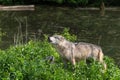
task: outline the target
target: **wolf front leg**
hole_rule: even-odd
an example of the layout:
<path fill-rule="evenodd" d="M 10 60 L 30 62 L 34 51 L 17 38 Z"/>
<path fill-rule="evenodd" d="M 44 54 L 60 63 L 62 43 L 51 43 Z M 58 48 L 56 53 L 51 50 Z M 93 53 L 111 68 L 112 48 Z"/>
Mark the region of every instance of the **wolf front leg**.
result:
<path fill-rule="evenodd" d="M 73 58 L 71 62 L 73 66 L 74 65 L 75 67 L 76 62 L 74 58 Z"/>
<path fill-rule="evenodd" d="M 74 67 L 72 67 L 74 71 L 76 67 L 76 65 L 75 67 L 76 63 L 76 62 L 74 58 L 71 60 L 71 62 L 73 66 Z"/>

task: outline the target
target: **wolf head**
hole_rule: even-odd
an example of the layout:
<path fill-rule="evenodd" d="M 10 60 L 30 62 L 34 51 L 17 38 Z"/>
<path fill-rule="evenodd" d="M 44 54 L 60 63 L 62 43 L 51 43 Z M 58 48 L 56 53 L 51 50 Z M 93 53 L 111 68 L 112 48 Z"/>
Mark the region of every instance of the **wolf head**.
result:
<path fill-rule="evenodd" d="M 65 38 L 63 36 L 59 35 L 54 35 L 50 37 L 48 37 L 49 42 L 53 44 L 58 45 L 64 42 L 65 40 Z"/>

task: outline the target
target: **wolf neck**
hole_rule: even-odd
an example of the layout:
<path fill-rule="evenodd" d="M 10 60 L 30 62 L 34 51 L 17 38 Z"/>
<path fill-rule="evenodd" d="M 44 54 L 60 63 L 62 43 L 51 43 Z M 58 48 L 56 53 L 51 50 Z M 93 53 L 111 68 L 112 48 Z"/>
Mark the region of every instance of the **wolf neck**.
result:
<path fill-rule="evenodd" d="M 58 46 L 64 49 L 66 48 L 70 48 L 69 47 L 72 43 L 69 41 L 65 40 L 60 44 Z M 70 45 L 70 43 L 71 43 L 71 44 Z"/>

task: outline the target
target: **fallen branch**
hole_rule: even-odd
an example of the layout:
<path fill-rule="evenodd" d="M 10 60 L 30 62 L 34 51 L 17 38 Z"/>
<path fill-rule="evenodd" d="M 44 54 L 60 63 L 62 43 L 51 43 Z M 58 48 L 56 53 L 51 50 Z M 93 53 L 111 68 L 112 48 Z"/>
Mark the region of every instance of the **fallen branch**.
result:
<path fill-rule="evenodd" d="M 120 7 L 109 7 L 105 8 L 105 10 L 110 11 L 120 11 Z M 81 8 L 80 7 L 75 9 L 80 10 L 99 10 L 101 9 L 93 7 Z"/>
<path fill-rule="evenodd" d="M 35 10 L 35 6 L 33 5 L 19 5 L 17 6 L 0 6 L 0 11 L 23 11 L 26 10 L 24 11 L 29 10 L 31 11 Z"/>

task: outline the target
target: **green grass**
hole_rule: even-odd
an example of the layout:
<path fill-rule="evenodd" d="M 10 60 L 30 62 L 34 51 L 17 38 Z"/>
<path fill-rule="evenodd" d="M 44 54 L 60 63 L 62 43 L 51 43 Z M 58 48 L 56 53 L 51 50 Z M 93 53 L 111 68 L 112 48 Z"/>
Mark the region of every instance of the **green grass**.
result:
<path fill-rule="evenodd" d="M 104 73 L 102 72 L 103 66 L 98 62 L 92 62 L 89 64 L 84 63 L 84 61 L 82 61 L 76 65 L 76 69 L 74 70 L 72 69 L 72 65 L 70 64 L 68 64 L 68 68 L 64 68 L 63 66 L 64 66 L 58 54 L 54 48 L 46 41 L 31 41 L 24 45 L 10 47 L 9 49 L 0 51 L 0 80 L 119 80 L 120 78 L 120 69 L 115 65 L 113 60 L 111 58 L 107 57 L 105 57 L 105 61 L 107 64 L 107 69 Z M 47 56 L 51 56 L 51 55 L 55 57 L 55 62 L 51 64 L 45 59 Z"/>

